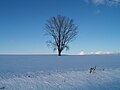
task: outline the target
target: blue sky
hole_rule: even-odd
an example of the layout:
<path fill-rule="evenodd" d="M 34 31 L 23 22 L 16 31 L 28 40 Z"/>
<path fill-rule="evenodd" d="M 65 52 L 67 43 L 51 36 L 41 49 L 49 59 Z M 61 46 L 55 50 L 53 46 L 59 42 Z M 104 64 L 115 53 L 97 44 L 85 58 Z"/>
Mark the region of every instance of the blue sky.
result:
<path fill-rule="evenodd" d="M 68 54 L 79 54 L 79 52 L 84 51 L 92 52 L 95 51 L 101 51 L 105 52 L 109 51 L 112 52 L 119 51 L 120 49 L 120 0 L 0 0 L 0 54 L 37 54 L 51 54 L 57 53 L 52 51 L 52 49 L 47 47 L 46 42 L 48 39 L 49 41 L 49 36 L 46 36 L 45 33 L 44 28 L 46 21 L 47 20 L 52 16 L 60 15 L 64 15 L 74 19 L 74 22 L 78 24 L 79 28 L 79 32 L 77 37 L 76 40 L 69 44 L 70 48 L 70 50 L 66 52 L 65 50 L 63 53 Z"/>

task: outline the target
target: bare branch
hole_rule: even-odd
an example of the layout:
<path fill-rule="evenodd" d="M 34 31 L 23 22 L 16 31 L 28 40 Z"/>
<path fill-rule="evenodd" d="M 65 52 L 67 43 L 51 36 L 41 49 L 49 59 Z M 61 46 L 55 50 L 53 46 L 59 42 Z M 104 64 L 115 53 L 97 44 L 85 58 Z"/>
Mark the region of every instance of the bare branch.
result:
<path fill-rule="evenodd" d="M 52 35 L 53 41 L 53 42 L 48 43 L 51 44 L 53 46 L 53 50 L 58 50 L 59 54 L 58 55 L 60 56 L 62 51 L 66 48 L 67 49 L 69 49 L 68 45 L 69 43 L 70 42 L 74 39 L 77 34 L 78 25 L 77 27 L 73 22 L 73 20 L 68 17 L 62 16 L 58 15 L 60 16 L 54 17 L 56 16 L 51 17 L 47 22 L 46 27 L 45 25 L 46 31 L 51 37 Z"/>

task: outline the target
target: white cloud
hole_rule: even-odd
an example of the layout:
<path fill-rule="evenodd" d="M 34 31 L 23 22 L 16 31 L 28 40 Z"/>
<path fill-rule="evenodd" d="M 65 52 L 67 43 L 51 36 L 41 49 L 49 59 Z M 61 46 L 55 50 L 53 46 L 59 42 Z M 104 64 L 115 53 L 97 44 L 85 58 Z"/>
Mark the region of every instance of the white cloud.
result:
<path fill-rule="evenodd" d="M 83 55 L 98 55 L 109 54 L 107 55 L 112 54 L 118 54 L 118 52 L 105 52 L 101 51 L 91 52 L 89 52 L 82 51 L 78 54 Z"/>
<path fill-rule="evenodd" d="M 120 0 L 83 0 L 87 3 L 92 3 L 96 5 L 104 5 L 111 6 L 116 5 L 120 5 Z"/>
<path fill-rule="evenodd" d="M 95 4 L 104 4 L 105 2 L 105 0 L 93 0 L 91 1 Z"/>

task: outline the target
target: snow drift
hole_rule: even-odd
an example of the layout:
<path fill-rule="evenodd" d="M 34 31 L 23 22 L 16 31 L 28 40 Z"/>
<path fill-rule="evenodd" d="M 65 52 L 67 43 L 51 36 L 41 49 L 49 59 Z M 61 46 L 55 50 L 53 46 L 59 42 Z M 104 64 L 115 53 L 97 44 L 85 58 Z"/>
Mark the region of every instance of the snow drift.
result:
<path fill-rule="evenodd" d="M 56 56 L 47 56 L 45 55 L 41 56 L 37 55 L 25 56 L 24 55 L 20 56 L 10 56 L 8 56 L 4 55 L 0 56 L 0 89 L 5 90 L 120 90 L 120 56 L 118 55 L 97 55 L 77 56 L 64 56 L 60 57 Z M 88 69 L 94 66 L 97 66 L 95 73 L 90 74 Z"/>

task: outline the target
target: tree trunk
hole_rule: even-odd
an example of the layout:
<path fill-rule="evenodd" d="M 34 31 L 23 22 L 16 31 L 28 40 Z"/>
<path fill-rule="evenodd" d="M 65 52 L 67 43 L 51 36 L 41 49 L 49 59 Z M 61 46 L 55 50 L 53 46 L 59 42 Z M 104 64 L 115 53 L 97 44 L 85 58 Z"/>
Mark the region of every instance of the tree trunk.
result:
<path fill-rule="evenodd" d="M 61 50 L 58 50 L 58 56 L 61 56 Z"/>

